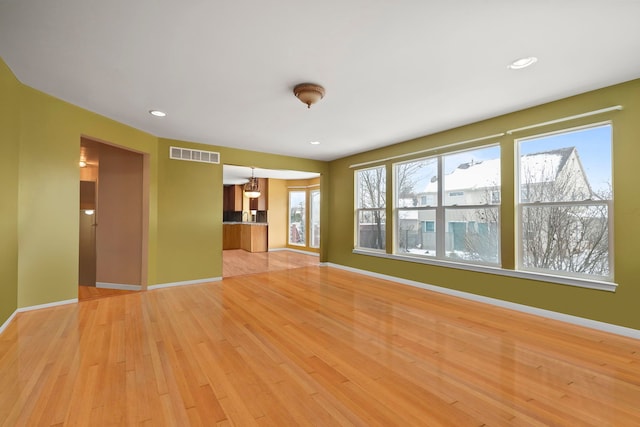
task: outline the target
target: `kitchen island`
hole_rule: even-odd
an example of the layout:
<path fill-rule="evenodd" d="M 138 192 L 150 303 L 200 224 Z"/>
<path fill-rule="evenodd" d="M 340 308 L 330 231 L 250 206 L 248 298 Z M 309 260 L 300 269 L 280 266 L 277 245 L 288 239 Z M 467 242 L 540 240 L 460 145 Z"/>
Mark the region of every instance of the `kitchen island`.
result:
<path fill-rule="evenodd" d="M 232 249 L 243 249 L 249 252 L 266 252 L 268 249 L 268 223 L 262 222 L 223 222 L 223 250 Z"/>

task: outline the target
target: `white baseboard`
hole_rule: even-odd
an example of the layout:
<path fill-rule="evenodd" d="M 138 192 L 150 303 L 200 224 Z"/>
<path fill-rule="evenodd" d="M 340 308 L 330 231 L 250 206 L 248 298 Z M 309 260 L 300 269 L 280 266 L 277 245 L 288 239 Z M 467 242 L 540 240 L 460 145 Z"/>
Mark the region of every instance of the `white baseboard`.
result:
<path fill-rule="evenodd" d="M 268 252 L 289 251 L 304 254 L 306 255 L 319 256 L 319 253 L 315 252 L 307 251 L 304 250 L 291 248 L 286 247 L 284 248 L 272 248 L 268 250 Z"/>
<path fill-rule="evenodd" d="M 556 320 L 597 330 L 633 338 L 640 339 L 640 330 L 571 315 L 502 300 L 470 293 L 432 285 L 388 275 L 381 274 L 333 263 L 320 263 L 324 267 L 332 267 L 368 276 L 391 281 L 432 291 L 492 305 Z"/>
<path fill-rule="evenodd" d="M 173 282 L 153 285 L 148 285 L 148 290 L 152 290 L 171 287 L 205 283 L 221 281 L 223 277 L 216 277 L 214 278 L 210 278 L 193 280 L 177 282 Z"/>
<path fill-rule="evenodd" d="M 142 289 L 142 285 L 123 284 L 104 282 L 96 282 L 96 288 L 109 289 L 124 290 L 139 291 Z"/>
<path fill-rule="evenodd" d="M 18 313 L 54 307 L 58 306 L 79 303 L 77 298 L 72 299 L 66 300 L 49 303 L 32 306 L 22 307 L 15 310 L 4 323 L 0 327 L 0 335 L 13 320 Z"/>
<path fill-rule="evenodd" d="M 15 311 L 18 313 L 48 308 L 64 305 L 78 303 L 78 298 L 74 298 L 72 299 L 66 300 L 49 303 L 32 306 L 25 307 L 19 308 Z"/>
<path fill-rule="evenodd" d="M 13 312 L 9 317 L 0 327 L 0 336 L 15 317 L 18 312 L 17 310 Z"/>

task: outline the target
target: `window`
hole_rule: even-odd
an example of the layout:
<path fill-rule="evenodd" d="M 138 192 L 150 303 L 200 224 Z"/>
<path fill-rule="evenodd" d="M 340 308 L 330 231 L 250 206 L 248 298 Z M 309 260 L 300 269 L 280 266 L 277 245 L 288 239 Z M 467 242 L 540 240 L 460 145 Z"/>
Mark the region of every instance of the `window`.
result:
<path fill-rule="evenodd" d="M 356 171 L 356 247 L 379 250 L 385 249 L 386 233 L 386 220 L 385 216 L 386 200 L 386 171 L 384 166 L 377 167 Z"/>
<path fill-rule="evenodd" d="M 612 131 L 610 123 L 526 138 L 517 141 L 519 162 L 517 166 L 519 239 L 518 269 L 602 280 L 612 280 L 611 262 L 612 254 L 609 245 L 609 235 L 612 221 L 611 212 L 613 194 L 611 185 L 612 169 L 611 163 Z"/>
<path fill-rule="evenodd" d="M 498 146 L 490 146 L 442 156 L 444 167 L 443 185 L 447 195 L 443 203 L 445 230 L 444 257 L 451 260 L 476 263 L 499 264 L 499 212 L 501 180 L 500 165 L 500 151 Z"/>
<path fill-rule="evenodd" d="M 432 257 L 436 256 L 436 230 L 434 225 L 436 218 L 438 163 L 437 158 L 428 158 L 395 164 L 395 196 L 396 218 L 395 253 L 400 254 L 407 254 Z M 417 207 L 412 201 L 420 194 L 420 202 Z"/>
<path fill-rule="evenodd" d="M 291 245 L 302 246 L 306 246 L 305 232 L 306 234 L 306 191 L 289 191 L 289 236 L 288 243 Z"/>
<path fill-rule="evenodd" d="M 309 192 L 310 196 L 310 247 L 315 248 L 320 248 L 320 190 L 312 190 Z"/>
<path fill-rule="evenodd" d="M 395 254 L 455 260 L 461 262 L 499 264 L 499 249 L 500 152 L 497 146 L 488 147 L 394 164 L 396 221 Z M 416 199 L 421 201 L 417 206 L 411 202 Z"/>

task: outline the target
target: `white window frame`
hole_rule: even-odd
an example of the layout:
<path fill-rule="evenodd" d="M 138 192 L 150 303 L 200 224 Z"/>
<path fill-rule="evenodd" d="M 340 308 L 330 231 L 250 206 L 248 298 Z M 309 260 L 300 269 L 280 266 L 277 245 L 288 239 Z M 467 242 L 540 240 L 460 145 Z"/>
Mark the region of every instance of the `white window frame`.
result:
<path fill-rule="evenodd" d="M 371 167 L 355 170 L 354 172 L 355 194 L 354 192 L 355 199 L 354 204 L 355 208 L 354 223 L 354 248 L 362 250 L 382 253 L 386 252 L 386 242 L 383 240 L 383 248 L 372 248 L 365 246 L 360 246 L 361 239 L 360 232 L 360 221 L 359 223 L 360 214 L 366 212 L 380 212 L 382 217 L 384 218 L 385 236 L 386 241 L 387 226 L 386 213 L 386 204 L 388 203 L 386 191 L 387 180 L 386 165 L 380 165 Z M 385 194 L 385 198 L 383 206 L 370 207 L 364 208 L 360 206 L 360 198 L 361 190 L 360 173 L 370 170 L 376 170 L 378 169 L 382 170 L 384 174 L 384 188 L 380 191 Z"/>
<path fill-rule="evenodd" d="M 443 187 L 445 178 L 444 163 L 445 157 L 469 151 L 475 151 L 494 147 L 501 148 L 497 142 L 480 146 L 413 159 L 395 163 L 392 166 L 394 184 L 393 189 L 394 219 L 393 230 L 393 255 L 402 258 L 418 258 L 428 260 L 438 260 L 446 262 L 453 262 L 463 264 L 483 265 L 498 268 L 501 264 L 501 243 L 500 234 L 501 230 L 500 201 L 496 203 L 469 205 L 445 204 L 445 192 Z M 497 209 L 497 259 L 495 263 L 486 261 L 454 259 L 446 254 L 446 235 L 448 224 L 446 220 L 446 213 L 458 210 L 463 210 L 486 209 L 486 208 Z M 398 206 L 397 172 L 400 165 L 431 159 L 437 159 L 437 193 L 435 206 L 402 207 Z M 411 211 L 435 211 L 436 253 L 426 255 L 402 252 L 399 246 L 400 237 L 399 232 L 401 213 Z M 455 191 L 463 194 L 463 191 Z"/>
<path fill-rule="evenodd" d="M 306 189 L 289 189 L 287 194 L 288 194 L 288 222 L 287 244 L 291 246 L 306 247 L 307 245 L 307 230 L 308 226 L 307 221 L 307 208 L 308 202 L 307 197 L 307 193 Z M 302 193 L 304 196 L 303 212 L 301 214 L 301 219 L 304 226 L 304 229 L 301 234 L 302 234 L 303 243 L 297 243 L 291 241 L 291 231 L 293 225 L 291 221 L 291 213 L 292 209 L 291 202 L 291 195 L 294 193 Z M 301 230 L 297 230 L 299 234 Z"/>
<path fill-rule="evenodd" d="M 309 232 L 309 247 L 311 248 L 318 249 L 320 246 L 320 231 L 317 237 L 318 242 L 314 242 L 314 236 L 315 234 L 313 230 L 314 224 L 314 220 L 317 220 L 318 227 L 320 227 L 320 209 L 321 203 L 320 199 L 321 195 L 319 187 L 318 189 L 310 189 L 308 193 L 309 215 L 309 226 L 308 224 Z M 317 194 L 317 201 L 318 207 L 316 208 L 314 201 L 314 195 Z M 318 216 L 316 219 L 313 213 L 314 209 L 318 211 Z"/>
<path fill-rule="evenodd" d="M 521 177 L 520 170 L 521 166 L 520 143 L 549 136 L 572 133 L 599 127 L 610 126 L 611 134 L 610 149 L 613 150 L 613 125 L 611 120 L 574 127 L 561 129 L 548 132 L 525 136 L 514 140 L 515 148 L 514 152 L 515 156 L 514 186 L 515 192 L 514 197 L 516 208 L 515 235 L 517 239 L 515 243 L 516 263 L 515 267 L 516 271 L 535 273 L 554 276 L 566 277 L 570 279 L 584 279 L 602 282 L 614 282 L 614 256 L 613 203 L 614 197 L 613 192 L 610 200 L 596 200 L 549 202 L 532 200 L 521 201 Z M 523 213 L 525 207 L 561 207 L 564 206 L 607 206 L 608 248 L 608 257 L 609 275 L 605 276 L 531 267 L 524 266 L 523 256 L 523 232 Z M 611 170 L 613 176 L 613 160 L 612 158 Z"/>

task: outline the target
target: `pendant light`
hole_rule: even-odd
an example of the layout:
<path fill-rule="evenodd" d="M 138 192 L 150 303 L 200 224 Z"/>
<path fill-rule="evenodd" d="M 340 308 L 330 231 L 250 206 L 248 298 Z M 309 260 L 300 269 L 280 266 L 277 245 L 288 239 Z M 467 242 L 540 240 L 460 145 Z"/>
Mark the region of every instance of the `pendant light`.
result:
<path fill-rule="evenodd" d="M 252 175 L 248 182 L 244 186 L 244 196 L 250 198 L 258 198 L 261 194 L 259 186 L 259 182 L 258 178 L 255 178 L 254 173 L 254 168 L 252 168 Z"/>

